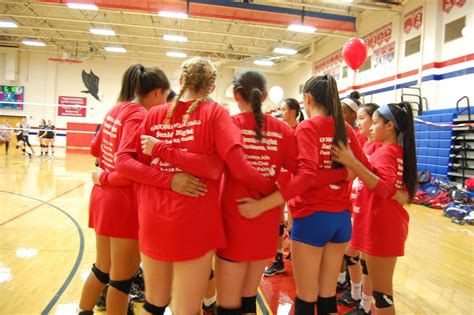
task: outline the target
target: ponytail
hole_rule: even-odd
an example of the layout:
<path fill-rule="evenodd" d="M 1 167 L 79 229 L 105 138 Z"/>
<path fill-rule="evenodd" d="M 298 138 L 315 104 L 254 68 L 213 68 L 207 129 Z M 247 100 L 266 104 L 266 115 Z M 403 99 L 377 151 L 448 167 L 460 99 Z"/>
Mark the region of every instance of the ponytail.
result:
<path fill-rule="evenodd" d="M 414 125 L 413 112 L 410 103 L 406 102 L 403 102 L 398 104 L 401 109 L 405 114 L 406 120 L 405 125 L 405 129 L 403 137 L 403 143 L 404 151 L 403 156 L 404 166 L 404 170 L 403 174 L 404 182 L 407 187 L 411 201 L 414 197 L 416 192 L 417 186 L 417 170 L 416 149 L 415 138 Z"/>
<path fill-rule="evenodd" d="M 303 91 L 305 93 L 309 93 L 315 101 L 322 106 L 326 110 L 326 114 L 332 116 L 334 120 L 335 135 L 332 143 L 337 144 L 341 142 L 347 146 L 347 136 L 344 118 L 343 117 L 342 108 L 339 97 L 339 93 L 337 88 L 337 84 L 334 78 L 328 74 L 324 76 L 312 77 L 305 84 Z M 343 166 L 338 163 L 333 163 L 335 169 Z"/>
<path fill-rule="evenodd" d="M 261 92 L 258 88 L 254 88 L 250 93 L 250 100 L 252 108 L 252 112 L 255 118 L 256 122 L 257 125 L 255 130 L 256 134 L 256 138 L 257 140 L 261 140 L 263 138 L 263 134 L 262 130 L 264 125 L 264 115 L 261 108 L 262 106 L 261 99 L 263 95 L 262 90 Z"/>
<path fill-rule="evenodd" d="M 327 75 L 328 85 L 328 91 L 326 95 L 326 103 L 330 108 L 331 115 L 333 116 L 335 125 L 335 130 L 334 143 L 337 144 L 341 142 L 347 145 L 347 136 L 344 118 L 343 115 L 342 108 L 339 97 L 339 93 L 337 88 L 337 84 L 335 80 L 331 75 Z"/>
<path fill-rule="evenodd" d="M 135 97 L 135 92 L 136 88 L 139 83 L 140 79 L 140 72 L 144 71 L 144 67 L 140 64 L 136 64 L 129 67 L 124 74 L 122 78 L 121 88 L 117 102 L 121 102 L 132 101 Z"/>
<path fill-rule="evenodd" d="M 301 122 L 304 120 L 304 116 L 299 103 L 296 99 L 292 98 L 288 98 L 284 100 L 284 101 L 290 110 L 295 110 L 297 114 L 296 115 L 296 119 L 299 121 L 297 122 Z"/>
<path fill-rule="evenodd" d="M 249 70 L 238 73 L 234 78 L 233 83 L 233 91 L 239 93 L 243 100 L 250 103 L 252 107 L 252 112 L 254 117 L 256 121 L 256 127 L 255 131 L 257 140 L 261 140 L 263 136 L 264 119 L 265 117 L 262 111 L 262 99 L 266 93 L 266 80 L 264 76 L 259 72 L 254 70 Z"/>
<path fill-rule="evenodd" d="M 301 109 L 301 107 L 298 111 L 298 121 L 299 123 L 303 121 L 304 121 L 305 118 L 303 113 Z"/>
<path fill-rule="evenodd" d="M 377 113 L 382 116 L 384 120 L 393 122 L 396 128 L 396 133 L 399 138 L 398 143 L 403 146 L 403 181 L 407 188 L 410 200 L 414 199 L 417 187 L 417 168 L 416 151 L 413 112 L 410 103 L 406 102 L 396 104 L 396 103 L 381 106 Z"/>
<path fill-rule="evenodd" d="M 118 102 L 131 101 L 137 97 L 143 97 L 153 90 L 158 89 L 166 90 L 170 89 L 170 84 L 164 72 L 160 69 L 155 67 L 151 68 L 147 68 L 140 64 L 136 64 L 129 67 L 123 75 L 120 93 L 119 92 Z"/>

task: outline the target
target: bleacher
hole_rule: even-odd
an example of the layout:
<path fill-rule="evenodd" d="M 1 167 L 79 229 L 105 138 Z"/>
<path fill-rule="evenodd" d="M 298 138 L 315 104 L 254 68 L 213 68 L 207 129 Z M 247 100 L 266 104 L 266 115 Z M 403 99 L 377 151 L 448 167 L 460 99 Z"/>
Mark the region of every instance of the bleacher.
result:
<path fill-rule="evenodd" d="M 464 135 L 471 135 L 474 128 L 462 127 L 438 127 L 415 121 L 415 133 L 417 152 L 417 166 L 419 171 L 426 170 L 430 171 L 434 177 L 444 177 L 449 176 L 451 180 L 456 180 L 456 177 L 467 178 L 472 177 L 470 170 L 472 164 L 468 162 L 471 155 L 470 151 L 474 151 L 474 145 L 469 143 L 462 145 L 460 141 Z M 449 108 L 451 109 L 444 109 L 424 111 L 418 118 L 428 122 L 439 123 L 452 124 L 468 122 L 466 109 Z M 459 171 L 460 167 L 468 171 L 463 176 Z M 474 115 L 474 111 L 471 107 L 471 115 Z M 460 155 L 467 154 L 468 159 Z M 471 141 L 470 136 L 465 137 Z"/>

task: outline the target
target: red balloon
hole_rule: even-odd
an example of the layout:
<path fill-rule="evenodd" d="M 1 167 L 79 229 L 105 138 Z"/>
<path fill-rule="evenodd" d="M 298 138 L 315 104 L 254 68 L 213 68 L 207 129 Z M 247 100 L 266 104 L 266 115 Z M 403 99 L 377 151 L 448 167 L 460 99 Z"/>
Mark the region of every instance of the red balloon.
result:
<path fill-rule="evenodd" d="M 367 57 L 367 46 L 363 39 L 357 38 L 351 38 L 345 43 L 342 51 L 344 59 L 349 67 L 355 71 L 363 65 Z"/>

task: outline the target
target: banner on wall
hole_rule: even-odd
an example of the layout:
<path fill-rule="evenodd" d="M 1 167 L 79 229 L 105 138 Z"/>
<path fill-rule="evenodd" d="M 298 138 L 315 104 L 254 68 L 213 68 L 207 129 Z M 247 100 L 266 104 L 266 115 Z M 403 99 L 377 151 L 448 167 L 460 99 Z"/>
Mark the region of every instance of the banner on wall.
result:
<path fill-rule="evenodd" d="M 372 64 L 376 67 L 389 63 L 393 61 L 395 57 L 395 43 L 394 41 L 390 43 L 379 48 L 374 50 L 372 56 Z"/>
<path fill-rule="evenodd" d="M 416 29 L 417 30 L 421 27 L 423 20 L 423 6 L 421 6 L 405 14 L 404 19 L 404 32 L 408 34 L 412 29 Z"/>
<path fill-rule="evenodd" d="M 316 62 L 313 68 L 313 72 L 316 73 L 320 73 L 322 72 L 330 74 L 335 77 L 338 71 L 335 70 L 339 69 L 343 59 L 342 58 L 342 48 L 337 50 L 328 56 Z"/>
<path fill-rule="evenodd" d="M 82 117 L 86 117 L 86 112 L 87 98 L 85 97 L 62 96 L 58 96 L 58 105 L 67 105 L 67 107 L 63 106 L 58 106 L 58 116 Z M 76 107 L 68 107 L 70 106 L 78 106 Z"/>
<path fill-rule="evenodd" d="M 372 50 L 372 62 L 377 66 L 388 63 L 394 60 L 395 56 L 395 43 L 392 39 L 392 22 L 390 22 L 385 25 L 369 33 L 362 37 L 367 44 L 368 48 Z M 343 66 L 342 48 L 341 48 L 324 58 L 314 63 L 313 74 L 329 74 L 338 80 L 343 76 Z"/>
<path fill-rule="evenodd" d="M 363 37 L 363 38 L 367 45 L 369 49 L 374 49 L 374 47 L 378 46 L 384 43 L 388 43 L 391 39 L 392 35 L 392 22 L 389 23 L 376 30 L 369 33 Z"/>
<path fill-rule="evenodd" d="M 443 11 L 447 13 L 450 13 L 454 6 L 458 6 L 458 7 L 462 8 L 467 1 L 468 0 L 442 0 L 442 3 Z"/>

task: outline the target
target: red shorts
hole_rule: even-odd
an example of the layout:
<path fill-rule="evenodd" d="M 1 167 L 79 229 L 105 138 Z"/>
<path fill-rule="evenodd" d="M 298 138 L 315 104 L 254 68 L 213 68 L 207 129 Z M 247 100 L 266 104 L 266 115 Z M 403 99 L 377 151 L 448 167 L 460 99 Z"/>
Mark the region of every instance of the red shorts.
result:
<path fill-rule="evenodd" d="M 147 256 L 156 260 L 173 262 L 193 260 L 198 258 L 210 251 L 225 246 L 225 240 L 220 209 L 217 200 L 218 191 L 216 186 L 208 185 L 207 199 L 199 198 L 190 198 L 179 195 L 172 191 L 160 190 L 151 186 L 141 185 L 139 189 L 138 201 L 139 207 L 139 219 L 140 229 L 139 233 L 140 251 Z M 161 207 L 158 202 L 162 202 Z"/>
<path fill-rule="evenodd" d="M 391 257 L 404 256 L 405 243 L 408 235 L 409 219 L 409 215 L 403 207 L 397 203 L 398 207 L 385 207 L 381 206 L 371 210 L 361 224 L 361 233 L 356 232 L 355 238 L 350 243 L 352 247 L 370 255 L 374 256 Z M 391 201 L 393 204 L 397 201 Z"/>
<path fill-rule="evenodd" d="M 355 208 L 351 213 L 352 215 L 352 237 L 350 242 L 349 245 L 354 248 L 359 248 L 361 247 L 366 243 L 365 236 L 364 224 L 367 224 L 367 211 L 362 211 L 362 212 L 358 209 Z"/>
<path fill-rule="evenodd" d="M 109 237 L 132 239 L 138 239 L 138 221 L 137 204 L 134 191 L 132 185 L 117 187 L 105 185 L 94 185 L 91 194 L 89 208 L 89 227 L 94 228 L 97 234 Z"/>
<path fill-rule="evenodd" d="M 224 225 L 227 247 L 218 250 L 217 254 L 222 258 L 237 262 L 250 261 L 254 261 L 272 258 L 276 253 L 279 235 L 279 229 L 281 213 L 281 208 L 278 207 L 266 212 L 257 218 L 249 219 L 242 217 L 236 208 L 224 212 Z"/>

